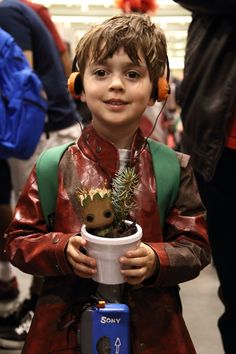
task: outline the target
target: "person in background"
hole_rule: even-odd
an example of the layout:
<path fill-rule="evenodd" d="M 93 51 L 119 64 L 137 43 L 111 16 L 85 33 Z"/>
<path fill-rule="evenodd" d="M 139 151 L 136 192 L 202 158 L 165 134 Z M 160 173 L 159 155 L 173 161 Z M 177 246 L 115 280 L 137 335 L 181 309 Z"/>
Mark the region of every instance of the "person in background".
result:
<path fill-rule="evenodd" d="M 24 3 L 33 9 L 38 15 L 47 27 L 53 38 L 57 47 L 64 69 L 67 80 L 70 75 L 72 70 L 73 64 L 71 56 L 71 52 L 70 43 L 62 39 L 53 21 L 47 8 L 41 4 L 36 3 L 29 0 L 20 0 Z M 91 119 L 91 114 L 88 109 L 86 104 L 84 104 L 79 100 L 75 100 L 76 107 L 79 114 L 81 118 L 83 125 L 86 125 Z"/>
<path fill-rule="evenodd" d="M 34 10 L 41 19 L 51 34 L 57 47 L 64 69 L 66 77 L 69 78 L 69 77 L 71 73 L 72 65 L 72 61 L 68 45 L 61 37 L 60 33 L 58 31 L 56 26 L 52 20 L 51 16 L 48 10 L 44 5 L 33 2 L 30 0 L 19 0 L 21 1 L 25 4 L 27 5 Z"/>
<path fill-rule="evenodd" d="M 10 170 L 7 161 L 0 159 L 0 222 L 0 301 L 8 301 L 16 299 L 19 293 L 17 281 L 11 266 L 4 252 L 4 244 L 5 246 L 4 237 L 4 233 L 7 227 L 10 223 L 13 215 L 12 210 L 9 206 L 11 198 L 11 192 L 12 188 Z"/>
<path fill-rule="evenodd" d="M 51 18 L 50 14 L 48 10 L 45 6 L 26 0 L 20 0 L 24 3 L 33 9 L 38 15 L 47 27 L 51 34 L 54 40 L 61 58 L 66 76 L 69 77 L 71 70 L 72 66 L 72 62 L 68 48 L 68 46 L 62 39 L 54 23 Z M 11 190 L 12 188 L 10 180 L 11 180 L 10 171 L 6 161 L 0 160 L 1 171 L 1 175 L 0 180 L 7 183 L 1 183 L 1 187 L 0 195 L 2 196 L 1 200 L 1 204 L 0 208 L 1 212 L 0 232 L 3 236 L 4 231 L 11 220 L 12 214 L 9 210 L 11 207 L 9 206 L 11 198 Z M 6 264 L 6 258 L 4 255 L 0 255 L 0 259 L 2 258 L 5 264 L 3 266 L 0 260 L 0 267 L 2 270 L 0 270 L 0 300 L 8 300 L 15 299 L 19 293 L 16 278 L 12 276 L 12 272 L 7 270 L 11 266 Z M 3 246 L 0 246 L 1 253 L 3 249 Z M 1 237 L 0 244 L 3 240 L 3 237 Z M 6 267 L 6 272 L 2 269 Z"/>
<path fill-rule="evenodd" d="M 236 179 L 236 84 L 236 4 L 235 0 L 224 1 L 176 0 L 179 4 L 192 12 L 192 21 L 189 27 L 185 60 L 184 76 L 181 88 L 180 104 L 182 109 L 181 116 L 183 123 L 183 130 L 182 141 L 183 151 L 191 155 L 191 159 L 197 180 L 201 196 L 207 210 L 208 227 L 214 265 L 219 279 L 219 296 L 224 306 L 224 311 L 219 319 L 218 324 L 224 348 L 226 354 L 236 354 L 236 291 L 233 282 L 233 275 L 236 268 L 236 259 L 235 255 L 236 243 L 235 221 Z"/>
<path fill-rule="evenodd" d="M 5 228 L 12 218 L 11 193 L 12 189 L 14 192 L 14 199 L 17 199 L 30 172 L 39 154 L 45 149 L 74 139 L 80 132 L 80 127 L 78 123 L 81 119 L 73 99 L 68 93 L 65 71 L 58 49 L 52 36 L 45 25 L 37 14 L 30 7 L 19 0 L 2 0 L 0 3 L 0 25 L 3 29 L 11 34 L 22 49 L 26 57 L 36 73 L 41 80 L 48 99 L 48 111 L 45 120 L 45 131 L 42 135 L 35 152 L 30 159 L 24 161 L 12 158 L 7 161 L 0 160 L 1 170 L 0 179 L 0 204 L 1 224 L 0 229 L 1 233 L 0 242 L 0 299 L 5 300 L 10 300 L 15 298 L 19 292 L 17 281 L 14 272 L 5 255 L 3 252 L 4 242 L 3 236 Z M 0 329 L 9 330 L 12 336 L 12 341 L 9 345 L 15 347 L 22 347 L 27 331 L 24 325 L 24 319 L 29 311 L 33 312 L 36 304 L 41 286 L 41 280 L 34 277 L 30 291 L 30 298 L 25 300 L 16 310 L 11 313 L 6 312 L 1 315 L 0 320 Z M 19 337 L 16 330 L 20 324 L 24 329 Z"/>
<path fill-rule="evenodd" d="M 171 75 L 169 82 L 171 88 L 171 92 L 164 108 L 163 113 L 160 118 L 160 123 L 162 128 L 166 135 L 165 139 L 165 143 L 170 147 L 176 150 L 180 150 L 181 139 L 183 128 L 181 118 L 181 110 L 178 104 L 178 92 L 181 81 Z"/>
<path fill-rule="evenodd" d="M 178 284 L 195 278 L 210 261 L 210 255 L 205 218 L 205 210 L 201 202 L 193 172 L 187 155 L 178 153 L 163 145 L 173 157 L 180 172 L 180 181 L 177 196 L 165 218 L 163 227 L 161 223 L 160 210 L 156 194 L 158 186 L 155 181 L 152 156 L 148 144 L 139 127 L 141 117 L 147 106 L 152 106 L 157 98 L 157 86 L 164 78 L 167 56 L 166 40 L 163 31 L 144 15 L 133 14 L 112 17 L 103 23 L 94 27 L 80 39 L 76 51 L 77 69 L 80 73 L 76 80 L 82 82 L 76 89 L 76 93 L 82 101 L 87 103 L 92 115 L 92 123 L 83 129 L 82 134 L 75 143 L 66 149 L 59 163 L 58 190 L 53 221 L 53 232 L 49 232 L 40 204 L 35 167 L 31 172 L 24 189 L 18 200 L 13 220 L 6 233 L 6 251 L 11 262 L 25 272 L 45 277 L 44 283 L 22 354 L 70 354 L 81 353 L 78 332 L 81 312 L 89 302 L 89 297 L 98 295 L 107 302 L 113 295 L 113 289 L 104 295 L 102 291 L 104 284 L 98 284 L 91 279 L 97 271 L 96 260 L 85 253 L 86 242 L 80 235 L 83 220 L 78 210 L 78 189 L 84 191 L 100 188 L 112 188 L 112 182 L 117 172 L 127 166 L 134 169 L 138 179 L 135 197 L 136 206 L 128 215 L 129 221 L 136 221 L 142 228 L 143 234 L 141 243 L 137 248 L 124 254 L 119 260 L 125 283 L 119 287 L 119 299 L 130 307 L 131 317 L 131 353 L 136 354 L 142 352 L 150 354 L 196 354 L 182 315 Z M 0 344 L 9 340 L 9 336 L 1 336 Z"/>
<path fill-rule="evenodd" d="M 24 3 L 33 9 L 38 15 L 47 27 L 53 38 L 57 47 L 64 69 L 67 80 L 70 75 L 72 70 L 73 64 L 71 56 L 71 52 L 70 43 L 62 39 L 58 31 L 56 26 L 53 21 L 47 8 L 41 4 L 36 3 L 29 0 L 20 0 Z M 79 114 L 81 118 L 83 125 L 86 125 L 91 119 L 91 114 L 88 109 L 86 104 L 84 104 L 79 100 L 75 100 L 76 107 Z"/>

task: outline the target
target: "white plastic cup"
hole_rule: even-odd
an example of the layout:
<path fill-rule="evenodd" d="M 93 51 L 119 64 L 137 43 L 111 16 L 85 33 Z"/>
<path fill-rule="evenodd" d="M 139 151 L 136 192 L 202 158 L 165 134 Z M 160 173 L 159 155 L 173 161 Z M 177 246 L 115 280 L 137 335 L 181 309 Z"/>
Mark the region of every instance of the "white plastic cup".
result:
<path fill-rule="evenodd" d="M 81 233 L 82 237 L 87 240 L 86 248 L 88 255 L 96 259 L 97 263 L 97 273 L 91 278 L 95 281 L 99 283 L 112 285 L 124 283 L 124 278 L 121 272 L 121 265 L 119 262 L 119 258 L 124 255 L 126 251 L 137 248 L 141 241 L 142 233 L 142 228 L 136 223 L 137 231 L 132 235 L 124 237 L 116 238 L 102 237 L 93 235 L 86 231 L 86 225 L 82 225 Z M 126 223 L 131 224 L 131 221 L 126 221 Z"/>

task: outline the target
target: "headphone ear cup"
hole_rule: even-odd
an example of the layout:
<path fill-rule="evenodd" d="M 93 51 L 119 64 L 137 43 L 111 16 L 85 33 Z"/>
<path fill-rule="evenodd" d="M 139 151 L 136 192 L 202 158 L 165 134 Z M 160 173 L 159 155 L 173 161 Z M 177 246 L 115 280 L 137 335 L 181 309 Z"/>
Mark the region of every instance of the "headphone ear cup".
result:
<path fill-rule="evenodd" d="M 167 100 L 168 97 L 170 93 L 170 86 L 166 78 L 162 77 L 161 76 L 158 80 L 157 85 L 156 99 L 159 103 L 160 102 Z"/>
<path fill-rule="evenodd" d="M 80 99 L 82 93 L 82 89 L 83 89 L 81 77 L 80 72 L 72 72 L 67 82 L 68 86 L 68 90 L 72 96 L 73 97 L 76 99 Z"/>

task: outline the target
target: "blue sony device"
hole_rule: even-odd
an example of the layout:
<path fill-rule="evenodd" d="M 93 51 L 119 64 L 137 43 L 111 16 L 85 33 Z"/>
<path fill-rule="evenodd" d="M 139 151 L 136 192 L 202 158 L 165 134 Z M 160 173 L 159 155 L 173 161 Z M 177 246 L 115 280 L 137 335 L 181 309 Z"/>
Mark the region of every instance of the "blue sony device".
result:
<path fill-rule="evenodd" d="M 112 303 L 106 303 L 103 301 L 99 301 L 97 305 L 89 307 L 82 313 L 80 324 L 80 334 L 79 332 L 81 350 L 82 354 L 130 354 L 130 337 L 129 308 L 126 304 Z"/>

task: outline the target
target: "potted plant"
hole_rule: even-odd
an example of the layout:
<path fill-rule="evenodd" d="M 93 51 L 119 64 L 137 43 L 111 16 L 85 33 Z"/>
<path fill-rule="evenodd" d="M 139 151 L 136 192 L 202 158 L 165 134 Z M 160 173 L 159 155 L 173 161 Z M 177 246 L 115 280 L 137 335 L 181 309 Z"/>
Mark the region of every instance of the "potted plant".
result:
<path fill-rule="evenodd" d="M 96 282 L 107 284 L 119 284 L 124 282 L 120 269 L 119 257 L 124 254 L 127 250 L 135 248 L 140 242 L 142 235 L 142 228 L 135 222 L 127 221 L 128 213 L 136 206 L 135 197 L 135 192 L 138 182 L 138 177 L 133 168 L 127 167 L 117 174 L 113 180 L 111 189 L 103 188 L 78 189 L 76 194 L 78 199 L 81 217 L 84 223 L 81 230 L 81 235 L 87 240 L 86 249 L 89 255 L 96 258 L 98 272 L 92 277 Z"/>
<path fill-rule="evenodd" d="M 76 195 L 79 202 L 79 208 L 81 217 L 88 231 L 92 234 L 97 236 L 114 238 L 127 236 L 133 234 L 136 230 L 135 222 L 131 224 L 126 222 L 129 212 L 136 206 L 135 199 L 135 190 L 137 187 L 138 181 L 138 177 L 133 168 L 127 167 L 120 172 L 118 172 L 112 182 L 112 189 L 102 188 L 80 189 L 77 190 Z"/>

